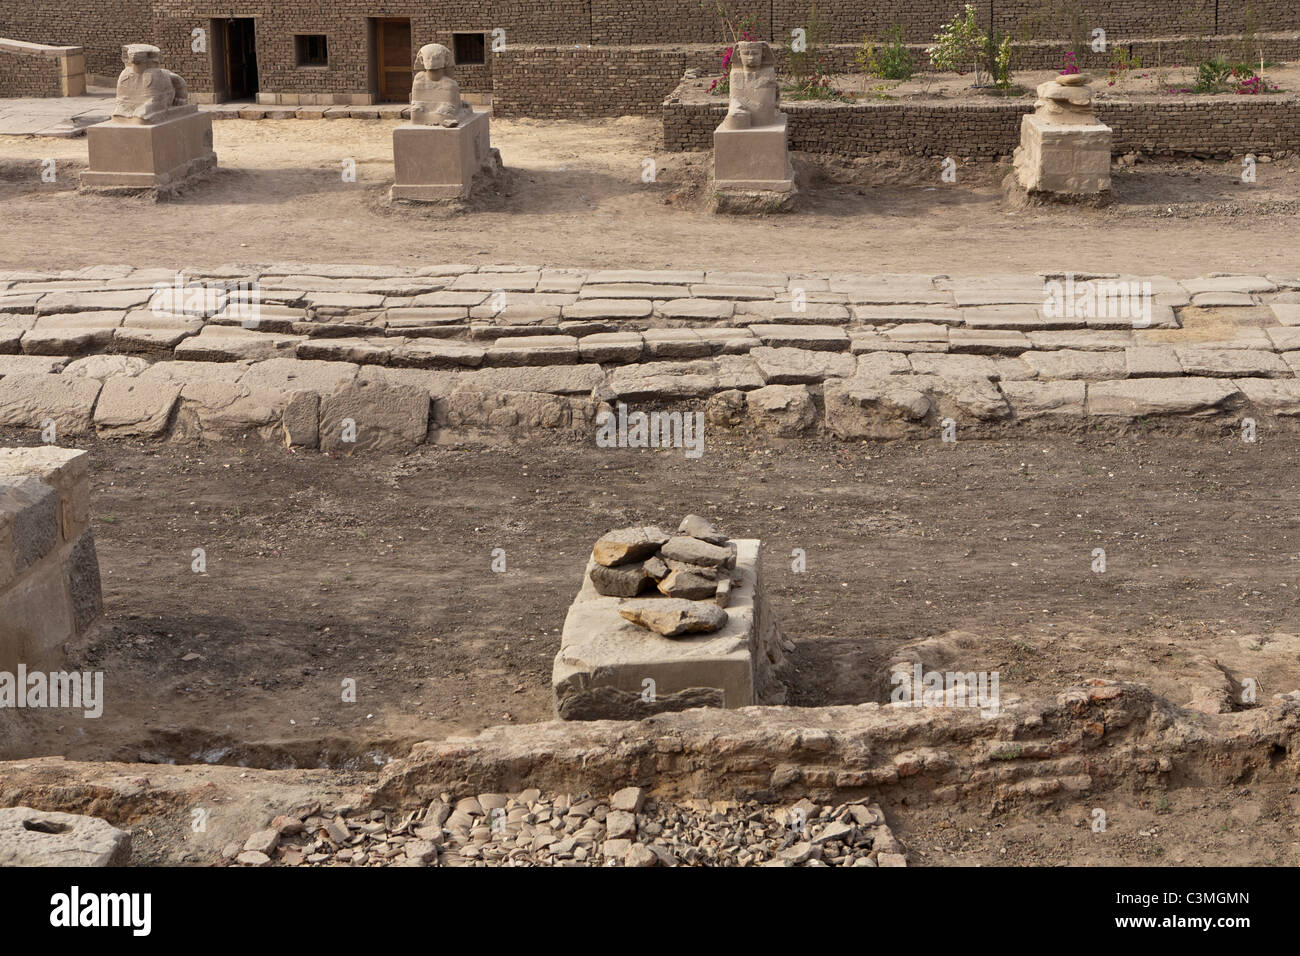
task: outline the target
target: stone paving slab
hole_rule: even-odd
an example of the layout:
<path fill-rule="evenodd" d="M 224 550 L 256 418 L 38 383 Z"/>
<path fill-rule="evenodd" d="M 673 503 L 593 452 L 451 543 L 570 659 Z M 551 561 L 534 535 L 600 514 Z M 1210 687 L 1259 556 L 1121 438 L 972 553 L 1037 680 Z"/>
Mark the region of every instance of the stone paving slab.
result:
<path fill-rule="evenodd" d="M 143 438 L 231 437 L 250 434 L 300 447 L 320 447 L 329 434 L 321 416 L 364 407 L 370 395 L 389 418 L 372 428 L 368 448 L 408 447 L 418 428 L 409 402 L 429 400 L 427 428 L 587 428 L 604 402 L 716 407 L 720 415 L 782 438 L 820 428 L 845 437 L 897 437 L 929 433 L 943 414 L 976 425 L 1075 420 L 1099 425 L 1136 420 L 1232 416 L 1249 407 L 1264 415 L 1294 417 L 1300 358 L 1300 292 L 1273 277 L 1220 275 L 1181 282 L 1165 277 L 1119 277 L 1152 291 L 1154 327 L 1103 314 L 1059 317 L 1045 308 L 1047 276 L 816 276 L 698 270 L 584 270 L 527 264 L 386 266 L 282 263 L 170 270 L 112 265 L 65 271 L 0 270 L 0 422 L 32 429 L 53 420 L 61 430 Z M 362 383 L 416 389 L 406 393 L 359 389 Z M 259 295 L 255 313 L 240 311 Z"/>

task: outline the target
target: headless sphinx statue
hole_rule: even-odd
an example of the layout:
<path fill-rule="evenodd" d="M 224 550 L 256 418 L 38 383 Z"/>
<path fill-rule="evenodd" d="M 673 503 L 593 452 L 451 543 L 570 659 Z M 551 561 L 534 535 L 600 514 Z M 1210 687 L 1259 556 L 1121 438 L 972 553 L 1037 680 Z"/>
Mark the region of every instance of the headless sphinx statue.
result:
<path fill-rule="evenodd" d="M 417 71 L 413 80 L 411 96 L 411 123 L 418 125 L 430 125 L 446 127 L 456 127 L 472 118 L 473 111 L 462 102 L 458 83 L 452 76 L 452 52 L 442 44 L 429 44 L 422 47 L 417 54 L 415 65 Z"/>
<path fill-rule="evenodd" d="M 148 124 L 162 119 L 173 109 L 189 105 L 187 84 L 180 76 L 160 67 L 161 51 L 157 47 L 145 44 L 132 44 L 123 47 L 123 60 L 125 68 L 118 78 L 113 118 Z"/>
<path fill-rule="evenodd" d="M 1042 119 L 1055 125 L 1092 125 L 1097 123 L 1092 103 L 1092 93 L 1087 84 L 1088 78 L 1085 74 L 1066 74 L 1039 85 L 1036 90 L 1035 113 Z"/>
<path fill-rule="evenodd" d="M 728 113 L 719 128 L 730 130 L 774 126 L 784 117 L 778 110 L 780 93 L 775 74 L 775 62 L 770 46 L 764 41 L 740 41 L 735 46 L 730 76 L 730 99 Z"/>

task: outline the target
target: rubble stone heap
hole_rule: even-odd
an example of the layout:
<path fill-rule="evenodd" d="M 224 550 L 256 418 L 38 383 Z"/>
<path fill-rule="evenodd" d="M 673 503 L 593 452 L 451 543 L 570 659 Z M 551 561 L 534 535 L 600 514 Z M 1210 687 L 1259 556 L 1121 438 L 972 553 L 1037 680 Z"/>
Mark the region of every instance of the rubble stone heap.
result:
<path fill-rule="evenodd" d="M 735 544 L 703 518 L 692 514 L 685 517 L 674 536 L 654 526 L 619 529 L 604 536 L 594 545 L 589 575 L 593 588 L 604 597 L 636 598 L 647 592 L 658 592 L 659 597 L 648 597 L 623 603 L 619 609 L 620 616 L 668 638 L 688 633 L 708 633 L 720 629 L 727 621 L 726 609 L 733 587 L 741 582 L 735 576 L 737 552 Z"/>
<path fill-rule="evenodd" d="M 692 801 L 683 805 L 655 799 L 639 787 L 626 787 L 605 800 L 583 795 L 545 795 L 536 788 L 515 794 L 485 793 L 456 800 L 447 792 L 422 809 L 398 815 L 384 810 L 358 811 L 351 807 L 324 808 L 318 803 L 292 808 L 240 844 L 232 843 L 221 852 L 224 864 L 251 866 L 731 866 L 906 866 L 906 857 L 877 803 L 865 798 L 836 806 L 821 806 L 805 798 L 792 806 L 778 808 L 752 803 Z"/>

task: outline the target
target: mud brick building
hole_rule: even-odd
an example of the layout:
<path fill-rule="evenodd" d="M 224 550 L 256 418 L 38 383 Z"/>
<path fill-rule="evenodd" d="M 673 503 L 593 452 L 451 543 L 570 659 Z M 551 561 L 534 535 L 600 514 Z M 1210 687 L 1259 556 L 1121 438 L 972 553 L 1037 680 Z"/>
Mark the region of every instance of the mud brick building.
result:
<path fill-rule="evenodd" d="M 214 0 L 45 0 L 40 3 L 0 2 L 0 38 L 84 48 L 88 77 L 106 83 L 119 72 L 121 44 L 150 41 L 164 49 L 164 63 L 184 76 L 200 101 L 243 100 L 285 105 L 352 104 L 406 100 L 415 49 L 427 42 L 441 42 L 454 50 L 462 88 L 528 103 L 531 93 L 517 84 L 566 84 L 566 70 L 583 72 L 586 99 L 608 98 L 607 110 L 622 108 L 628 93 L 602 87 L 646 78 L 649 100 L 662 99 L 677 83 L 681 63 L 694 64 L 726 36 L 712 2 L 697 0 Z M 1300 30 L 1300 4 L 1294 0 L 975 0 L 982 21 L 1021 40 L 1075 39 L 1101 27 L 1113 43 L 1155 37 L 1217 37 L 1253 29 L 1261 33 Z M 827 43 L 857 43 L 865 36 L 883 38 L 899 27 L 906 41 L 924 43 L 961 9 L 963 0 L 816 0 L 821 39 Z M 754 14 L 758 36 L 779 42 L 808 23 L 812 0 L 729 0 L 731 10 Z M 494 91 L 495 75 L 510 75 L 511 89 Z M 692 44 L 701 48 L 692 55 L 681 52 Z M 598 102 L 587 113 L 602 112 Z M 512 67 L 510 57 L 525 58 Z"/>

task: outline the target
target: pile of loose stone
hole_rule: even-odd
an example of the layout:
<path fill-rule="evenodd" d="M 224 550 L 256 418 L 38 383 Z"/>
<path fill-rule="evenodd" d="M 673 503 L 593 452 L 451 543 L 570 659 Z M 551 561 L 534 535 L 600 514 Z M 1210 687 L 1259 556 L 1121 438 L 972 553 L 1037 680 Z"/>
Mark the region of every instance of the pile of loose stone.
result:
<path fill-rule="evenodd" d="M 699 515 L 687 515 L 673 536 L 654 526 L 619 529 L 605 535 L 594 545 L 589 575 L 593 587 L 600 595 L 633 599 L 648 591 L 657 591 L 660 596 L 626 601 L 618 609 L 622 617 L 664 636 L 673 637 L 689 633 L 714 632 L 727 622 L 726 608 L 733 587 L 741 583 L 735 576 L 737 546 Z"/>
<path fill-rule="evenodd" d="M 356 812 L 347 805 L 324 810 L 319 803 L 293 808 L 251 836 L 243 846 L 234 843 L 222 850 L 223 861 L 232 865 L 345 866 L 907 866 L 903 848 L 894 837 L 879 806 L 867 799 L 835 806 L 820 806 L 806 799 L 790 807 L 696 801 L 679 804 L 649 798 L 642 788 L 628 787 L 603 800 L 583 795 L 544 796 L 537 788 L 514 794 L 481 794 L 454 801 L 445 793 L 424 809 L 399 815 L 379 810 Z"/>

